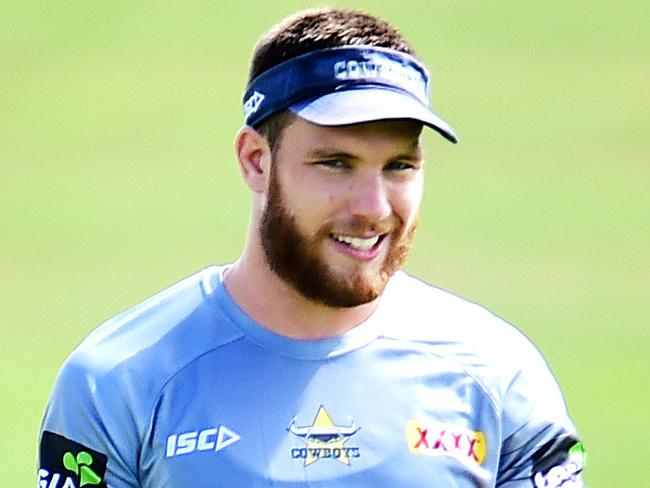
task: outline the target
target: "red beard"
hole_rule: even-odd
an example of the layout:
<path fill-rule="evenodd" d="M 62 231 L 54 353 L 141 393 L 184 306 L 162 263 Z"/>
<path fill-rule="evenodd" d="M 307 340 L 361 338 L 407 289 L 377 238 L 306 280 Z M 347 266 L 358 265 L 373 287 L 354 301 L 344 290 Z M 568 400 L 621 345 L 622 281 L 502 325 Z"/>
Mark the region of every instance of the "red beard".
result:
<path fill-rule="evenodd" d="M 284 205 L 282 189 L 278 180 L 275 167 L 277 163 L 273 162 L 271 166 L 270 182 L 267 205 L 262 217 L 260 230 L 262 243 L 269 266 L 283 281 L 291 286 L 307 299 L 334 308 L 354 307 L 374 300 L 382 293 L 389 279 L 403 263 L 409 252 L 417 225 L 415 224 L 404 233 L 404 223 L 396 217 L 391 218 L 397 221 L 392 224 L 376 224 L 358 220 L 351 221 L 346 227 L 356 230 L 386 228 L 392 229 L 388 252 L 378 273 L 372 277 L 364 276 L 362 272 L 352 273 L 342 276 L 334 272 L 321 256 L 317 245 L 323 240 L 330 238 L 329 233 L 323 232 L 312 240 L 301 234 L 294 218 Z"/>

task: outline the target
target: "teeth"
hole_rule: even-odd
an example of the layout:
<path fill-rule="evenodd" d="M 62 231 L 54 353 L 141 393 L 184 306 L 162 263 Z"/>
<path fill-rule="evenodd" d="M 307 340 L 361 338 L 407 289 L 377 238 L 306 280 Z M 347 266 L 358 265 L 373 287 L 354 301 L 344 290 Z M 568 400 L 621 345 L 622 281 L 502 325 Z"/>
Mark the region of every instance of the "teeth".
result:
<path fill-rule="evenodd" d="M 379 236 L 375 236 L 370 238 L 361 238 L 348 236 L 344 236 L 334 235 L 333 237 L 338 241 L 346 244 L 353 248 L 362 250 L 366 250 L 370 249 L 376 245 L 379 239 Z"/>

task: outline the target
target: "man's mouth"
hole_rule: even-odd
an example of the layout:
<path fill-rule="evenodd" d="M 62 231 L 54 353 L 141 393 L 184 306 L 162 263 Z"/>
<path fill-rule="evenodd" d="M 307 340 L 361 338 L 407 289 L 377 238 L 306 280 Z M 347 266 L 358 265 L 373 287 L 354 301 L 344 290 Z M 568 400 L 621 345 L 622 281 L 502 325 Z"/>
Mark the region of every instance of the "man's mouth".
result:
<path fill-rule="evenodd" d="M 363 250 L 361 251 L 369 250 L 377 246 L 380 241 L 384 239 L 384 235 L 376 235 L 371 237 L 365 238 L 344 235 L 332 234 L 331 233 L 331 237 L 338 242 L 342 243 L 356 250 Z"/>

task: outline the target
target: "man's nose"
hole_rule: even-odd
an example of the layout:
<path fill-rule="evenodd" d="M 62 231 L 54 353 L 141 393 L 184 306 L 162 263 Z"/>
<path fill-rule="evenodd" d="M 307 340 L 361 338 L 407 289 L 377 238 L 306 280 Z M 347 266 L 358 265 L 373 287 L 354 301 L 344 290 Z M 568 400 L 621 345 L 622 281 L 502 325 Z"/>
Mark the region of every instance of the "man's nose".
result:
<path fill-rule="evenodd" d="M 353 216 L 360 217 L 372 222 L 376 222 L 389 217 L 392 213 L 389 197 L 387 183 L 380 173 L 371 172 L 367 174 L 359 174 L 354 179 L 350 189 L 350 193 L 349 210 Z"/>

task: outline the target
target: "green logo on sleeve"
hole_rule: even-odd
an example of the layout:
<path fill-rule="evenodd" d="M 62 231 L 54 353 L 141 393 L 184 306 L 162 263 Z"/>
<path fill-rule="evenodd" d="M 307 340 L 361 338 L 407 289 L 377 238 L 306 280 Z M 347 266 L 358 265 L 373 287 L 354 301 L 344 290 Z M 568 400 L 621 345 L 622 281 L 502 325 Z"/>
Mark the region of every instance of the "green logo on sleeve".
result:
<path fill-rule="evenodd" d="M 103 479 L 93 471 L 89 466 L 93 464 L 93 459 L 92 455 L 85 451 L 81 451 L 76 456 L 71 452 L 66 452 L 62 459 L 64 467 L 78 476 L 80 481 L 80 487 L 87 485 L 99 485 Z"/>
<path fill-rule="evenodd" d="M 38 487 L 43 488 L 107 488 L 106 480 L 108 459 L 107 455 L 90 447 L 56 433 L 45 430 L 42 434 L 40 444 L 38 478 Z"/>
<path fill-rule="evenodd" d="M 569 449 L 569 458 L 573 463 L 584 466 L 586 463 L 586 452 L 584 447 L 582 443 L 578 441 Z"/>

